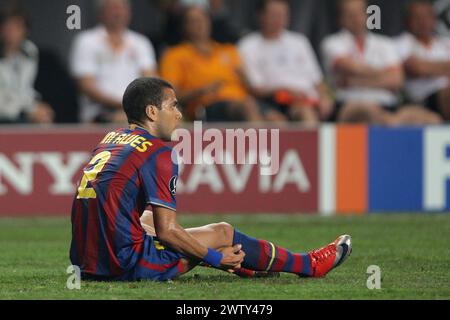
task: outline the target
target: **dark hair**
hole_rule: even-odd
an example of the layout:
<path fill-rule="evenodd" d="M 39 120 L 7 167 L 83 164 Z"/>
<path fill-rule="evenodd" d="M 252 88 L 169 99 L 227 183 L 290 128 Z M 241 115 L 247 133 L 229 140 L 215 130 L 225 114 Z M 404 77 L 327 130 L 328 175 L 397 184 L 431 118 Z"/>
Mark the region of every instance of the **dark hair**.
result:
<path fill-rule="evenodd" d="M 123 98 L 123 108 L 127 116 L 129 123 L 134 123 L 138 124 L 145 119 L 146 111 L 146 107 L 149 105 L 153 105 L 160 109 L 164 100 L 164 89 L 173 89 L 172 85 L 166 81 L 158 78 L 142 77 L 144 78 L 139 78 L 130 83 L 125 92 Z"/>
<path fill-rule="evenodd" d="M 23 19 L 28 30 L 30 27 L 30 17 L 27 10 L 18 2 L 17 1 L 13 1 L 3 5 L 0 9 L 0 27 L 4 26 L 3 25 L 8 19 L 13 18 L 18 18 Z"/>
<path fill-rule="evenodd" d="M 283 3 L 289 6 L 289 2 L 286 0 L 260 0 L 257 4 L 257 12 L 263 12 L 267 7 L 270 3 L 275 2 Z"/>

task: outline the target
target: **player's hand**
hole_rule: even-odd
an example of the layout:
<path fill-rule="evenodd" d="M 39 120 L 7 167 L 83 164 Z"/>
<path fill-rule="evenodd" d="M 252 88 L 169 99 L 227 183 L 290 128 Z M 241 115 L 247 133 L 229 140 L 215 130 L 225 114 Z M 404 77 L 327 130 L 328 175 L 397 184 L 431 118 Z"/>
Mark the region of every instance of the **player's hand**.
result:
<path fill-rule="evenodd" d="M 241 249 L 242 249 L 242 245 L 238 244 L 236 246 L 224 248 L 221 252 L 223 256 L 221 263 L 222 268 L 228 270 L 233 269 L 237 269 L 241 268 L 241 264 L 244 260 L 245 254 Z"/>

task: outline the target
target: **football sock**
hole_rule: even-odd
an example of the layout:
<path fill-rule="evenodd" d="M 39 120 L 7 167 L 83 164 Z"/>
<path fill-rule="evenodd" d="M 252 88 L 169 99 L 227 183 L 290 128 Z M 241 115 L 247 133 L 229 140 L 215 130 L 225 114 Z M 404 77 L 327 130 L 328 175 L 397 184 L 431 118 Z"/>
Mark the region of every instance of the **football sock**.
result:
<path fill-rule="evenodd" d="M 308 254 L 303 254 L 293 253 L 285 249 L 265 240 L 259 240 L 248 236 L 235 229 L 234 232 L 233 245 L 240 244 L 242 245 L 242 249 L 246 254 L 243 262 L 242 267 L 249 270 L 260 271 L 281 272 L 294 273 L 306 277 L 311 276 L 311 262 Z"/>

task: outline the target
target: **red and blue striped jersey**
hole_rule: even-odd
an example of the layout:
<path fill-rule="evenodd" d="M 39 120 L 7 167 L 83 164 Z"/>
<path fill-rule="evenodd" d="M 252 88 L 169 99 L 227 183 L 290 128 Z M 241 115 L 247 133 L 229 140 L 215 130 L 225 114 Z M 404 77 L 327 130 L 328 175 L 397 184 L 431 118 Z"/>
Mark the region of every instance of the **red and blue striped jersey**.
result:
<path fill-rule="evenodd" d="M 176 184 L 178 176 L 178 167 L 175 156 L 172 160 L 173 150 L 161 140 L 151 135 L 144 129 L 138 127 L 134 129 L 121 129 L 108 133 L 95 149 L 91 161 L 84 167 L 82 176 L 72 207 L 72 240 L 70 252 L 70 258 L 73 265 L 79 266 L 82 272 L 91 275 L 112 277 L 121 275 L 132 269 L 142 254 L 145 232 L 140 223 L 140 217 L 148 205 L 165 207 L 176 211 Z"/>

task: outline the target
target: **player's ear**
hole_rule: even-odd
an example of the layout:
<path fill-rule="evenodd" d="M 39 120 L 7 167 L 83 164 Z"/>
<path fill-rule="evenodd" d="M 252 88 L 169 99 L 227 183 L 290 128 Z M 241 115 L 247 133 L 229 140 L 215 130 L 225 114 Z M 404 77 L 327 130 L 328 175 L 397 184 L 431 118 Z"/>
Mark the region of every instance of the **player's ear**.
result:
<path fill-rule="evenodd" d="M 158 108 L 156 106 L 152 105 L 148 105 L 146 108 L 146 114 L 149 119 L 153 121 L 156 121 L 158 116 Z"/>

